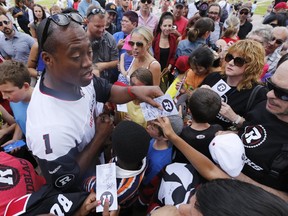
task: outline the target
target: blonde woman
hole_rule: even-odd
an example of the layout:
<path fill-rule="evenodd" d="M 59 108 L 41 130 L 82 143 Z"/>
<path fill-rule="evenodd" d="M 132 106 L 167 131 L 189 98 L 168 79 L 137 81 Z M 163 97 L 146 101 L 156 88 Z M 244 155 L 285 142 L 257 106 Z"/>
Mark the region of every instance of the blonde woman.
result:
<path fill-rule="evenodd" d="M 226 63 L 224 74 L 212 73 L 207 76 L 202 83 L 211 87 L 215 85 L 221 79 L 225 81 L 230 88 L 222 97 L 222 105 L 219 113 L 215 121 L 209 123 L 220 124 L 225 130 L 232 126 L 241 126 L 245 119 L 247 112 L 251 110 L 255 105 L 262 101 L 266 100 L 266 95 L 267 91 L 265 88 L 261 88 L 257 93 L 251 107 L 247 110 L 247 103 L 252 92 L 258 84 L 259 76 L 262 72 L 264 64 L 265 51 L 262 45 L 258 42 L 246 39 L 247 40 L 240 40 L 229 47 L 224 59 Z"/>
<path fill-rule="evenodd" d="M 158 61 L 150 54 L 149 50 L 152 44 L 153 38 L 152 32 L 146 27 L 145 26 L 141 26 L 136 28 L 132 31 L 130 41 L 129 39 L 128 44 L 132 47 L 132 51 L 133 59 L 131 64 L 127 72 L 129 78 L 135 70 L 139 68 L 145 68 L 149 69 L 152 73 L 153 77 L 153 85 L 155 85 L 159 86 L 160 84 L 161 67 Z"/>

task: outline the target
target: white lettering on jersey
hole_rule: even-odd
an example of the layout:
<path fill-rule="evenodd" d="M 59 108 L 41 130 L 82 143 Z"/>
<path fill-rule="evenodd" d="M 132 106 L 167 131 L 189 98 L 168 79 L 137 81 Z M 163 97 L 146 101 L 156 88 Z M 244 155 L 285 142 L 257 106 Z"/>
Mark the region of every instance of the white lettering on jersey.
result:
<path fill-rule="evenodd" d="M 6 169 L 8 170 L 2 171 L 0 169 L 0 181 L 1 183 L 5 183 L 11 185 L 13 185 L 13 180 L 12 176 L 13 172 L 11 169 Z M 9 175 L 11 176 L 8 176 Z"/>
<path fill-rule="evenodd" d="M 59 216 L 66 215 L 64 214 L 65 211 L 65 213 L 69 212 L 69 211 L 71 208 L 73 204 L 73 202 L 71 201 L 66 197 L 62 194 L 59 194 L 57 198 L 57 199 L 59 203 L 55 203 L 50 210 L 50 213 L 52 213 Z M 63 210 L 61 208 L 62 206 Z M 63 211 L 64 209 L 64 212 Z"/>
<path fill-rule="evenodd" d="M 257 128 L 253 127 L 253 128 L 250 132 L 245 134 L 245 138 L 247 143 L 249 144 L 252 142 L 250 141 L 257 140 L 262 137 L 261 136 L 261 135 Z"/>
<path fill-rule="evenodd" d="M 245 163 L 249 166 L 258 171 L 264 170 L 263 169 L 262 167 L 261 169 L 261 167 L 257 165 L 249 159 L 250 158 L 245 157 Z"/>

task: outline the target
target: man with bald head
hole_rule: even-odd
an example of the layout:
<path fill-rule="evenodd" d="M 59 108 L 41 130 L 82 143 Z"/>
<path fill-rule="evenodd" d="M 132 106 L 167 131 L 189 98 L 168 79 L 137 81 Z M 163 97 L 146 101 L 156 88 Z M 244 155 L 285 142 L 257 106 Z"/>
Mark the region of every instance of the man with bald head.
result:
<path fill-rule="evenodd" d="M 246 175 L 240 176 L 240 180 L 246 181 L 258 185 L 271 192 L 281 197 L 287 201 L 288 199 L 288 188 L 287 184 L 288 178 L 288 150 L 287 152 L 288 146 L 287 142 L 288 138 L 288 75 L 287 71 L 288 65 L 288 54 L 285 54 L 280 60 L 278 64 L 279 65 L 272 77 L 267 79 L 267 86 L 269 91 L 267 94 L 267 100 L 257 104 L 253 110 L 247 114 L 246 120 L 239 131 L 239 135 L 243 142 L 246 154 L 244 169 L 241 171 Z"/>
<path fill-rule="evenodd" d="M 110 134 L 113 126 L 109 116 L 102 114 L 98 118 L 100 110 L 96 109 L 99 102 L 104 103 L 108 101 L 118 104 L 125 103 L 135 98 L 149 103 L 155 106 L 160 106 L 151 99 L 153 98 L 162 95 L 160 88 L 143 86 L 135 87 L 123 87 L 111 85 L 105 80 L 94 76 L 92 72 L 92 49 L 90 41 L 82 26 L 83 20 L 81 16 L 77 13 L 72 13 L 68 14 L 56 14 L 43 20 L 37 28 L 38 39 L 46 69 L 41 76 L 34 89 L 30 103 L 27 112 L 27 132 L 26 134 L 28 147 L 37 158 L 43 174 L 48 184 L 51 184 L 60 191 L 72 190 L 79 190 L 83 182 L 86 177 L 95 176 L 95 166 L 98 152 L 105 140 Z"/>

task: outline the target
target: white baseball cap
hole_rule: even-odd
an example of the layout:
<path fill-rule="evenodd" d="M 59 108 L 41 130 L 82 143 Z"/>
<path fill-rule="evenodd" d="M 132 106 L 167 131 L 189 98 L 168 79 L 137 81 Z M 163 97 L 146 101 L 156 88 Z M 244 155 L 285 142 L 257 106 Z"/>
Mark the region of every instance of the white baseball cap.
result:
<path fill-rule="evenodd" d="M 245 151 L 244 146 L 241 140 L 237 135 L 233 133 L 228 133 L 230 134 L 224 134 L 218 135 L 213 139 L 209 145 L 209 150 L 212 157 L 215 163 L 219 164 L 222 170 L 226 172 L 229 176 L 234 177 L 238 176 L 242 170 L 244 165 L 245 155 Z"/>

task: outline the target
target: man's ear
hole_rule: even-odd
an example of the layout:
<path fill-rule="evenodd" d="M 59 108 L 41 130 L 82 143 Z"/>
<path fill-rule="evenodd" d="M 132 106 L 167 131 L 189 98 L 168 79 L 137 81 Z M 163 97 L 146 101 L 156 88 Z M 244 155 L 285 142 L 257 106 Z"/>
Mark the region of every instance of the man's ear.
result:
<path fill-rule="evenodd" d="M 49 66 L 53 63 L 53 59 L 54 59 L 52 55 L 50 53 L 43 51 L 42 51 L 41 55 L 42 59 L 45 64 L 45 65 Z"/>

